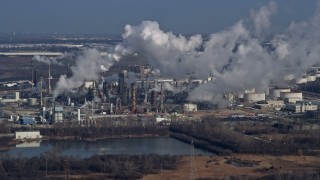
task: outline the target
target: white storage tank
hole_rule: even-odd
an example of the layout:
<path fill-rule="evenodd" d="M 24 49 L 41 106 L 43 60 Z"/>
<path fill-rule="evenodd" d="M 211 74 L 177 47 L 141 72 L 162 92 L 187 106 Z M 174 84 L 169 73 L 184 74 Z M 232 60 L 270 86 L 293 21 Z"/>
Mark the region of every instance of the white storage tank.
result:
<path fill-rule="evenodd" d="M 303 84 L 308 82 L 307 78 L 299 78 L 296 80 L 296 84 Z"/>
<path fill-rule="evenodd" d="M 265 99 L 265 93 L 245 93 L 244 96 L 244 100 L 249 102 L 253 102 L 264 101 Z"/>
<path fill-rule="evenodd" d="M 282 99 L 289 98 L 291 98 L 302 99 L 303 97 L 302 93 L 294 92 L 282 92 L 281 91 L 280 96 Z"/>
<path fill-rule="evenodd" d="M 280 94 L 282 92 L 290 92 L 292 91 L 288 88 L 272 88 L 274 89 L 270 89 L 269 92 L 270 97 L 275 98 L 280 98 L 281 97 Z"/>
<path fill-rule="evenodd" d="M 252 89 L 247 89 L 246 88 L 245 93 L 255 93 L 255 88 L 250 88 Z"/>
<path fill-rule="evenodd" d="M 310 76 L 307 76 L 307 81 L 310 82 L 316 81 L 316 76 L 312 75 L 308 75 Z"/>

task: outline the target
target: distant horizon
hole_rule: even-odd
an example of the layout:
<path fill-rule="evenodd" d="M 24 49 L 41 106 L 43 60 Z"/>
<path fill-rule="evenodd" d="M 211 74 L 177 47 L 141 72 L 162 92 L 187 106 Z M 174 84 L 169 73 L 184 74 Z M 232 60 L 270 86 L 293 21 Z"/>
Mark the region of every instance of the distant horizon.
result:
<path fill-rule="evenodd" d="M 5 0 L 0 3 L 0 33 L 5 34 L 10 34 L 15 32 L 17 34 L 98 34 L 121 35 L 124 30 L 124 26 L 128 24 L 133 25 L 137 25 L 146 20 L 156 21 L 159 23 L 162 30 L 184 35 L 199 34 L 207 35 L 224 30 L 240 20 L 247 21 L 250 17 L 250 12 L 268 4 L 271 0 L 245 0 L 241 1 L 235 0 L 220 1 L 216 0 L 203 0 L 199 1 L 189 0 L 164 0 L 160 1 L 144 0 L 111 0 L 107 1 L 101 0 L 95 0 L 91 1 L 83 0 L 70 0 L 66 1 L 60 0 L 53 1 L 49 0 Z M 271 19 L 272 24 L 269 30 L 269 34 L 285 30 L 292 22 L 299 22 L 311 17 L 315 10 L 318 0 L 303 1 L 299 0 L 280 0 L 276 2 L 278 7 L 277 11 Z"/>

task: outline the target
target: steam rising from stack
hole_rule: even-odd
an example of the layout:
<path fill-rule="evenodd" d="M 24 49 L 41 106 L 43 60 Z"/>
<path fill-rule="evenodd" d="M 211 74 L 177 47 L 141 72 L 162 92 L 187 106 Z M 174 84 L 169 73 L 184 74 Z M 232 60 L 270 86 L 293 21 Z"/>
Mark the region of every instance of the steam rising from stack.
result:
<path fill-rule="evenodd" d="M 71 67 L 71 70 L 73 75 L 69 78 L 65 75 L 61 75 L 54 91 L 53 97 L 55 98 L 60 94 L 66 91 L 72 90 L 72 89 L 80 87 L 83 83 L 84 81 L 89 80 L 98 80 L 100 71 L 101 72 L 107 70 L 110 68 L 116 59 L 115 56 L 107 56 L 103 58 L 101 57 L 99 52 L 97 50 L 93 49 L 87 49 L 83 51 L 83 54 L 77 57 L 76 64 L 75 66 Z"/>
<path fill-rule="evenodd" d="M 262 47 L 259 38 L 263 37 L 263 33 L 267 31 L 271 24 L 269 19 L 276 10 L 276 3 L 272 2 L 256 11 L 251 11 L 251 20 L 255 28 L 251 29 L 241 20 L 229 28 L 217 33 L 211 35 L 208 41 L 204 41 L 200 34 L 189 37 L 184 36 L 162 31 L 157 22 L 149 21 L 144 21 L 138 26 L 126 25 L 123 37 L 123 42 L 116 46 L 113 52 L 109 54 L 106 58 L 101 58 L 99 54 L 96 50 L 85 50 L 82 56 L 79 57 L 75 67 L 72 67 L 73 76 L 69 78 L 65 76 L 61 76 L 59 81 L 55 90 L 55 96 L 67 90 L 81 86 L 84 80 L 96 80 L 101 69 L 102 64 L 107 70 L 116 61 L 120 59 L 122 55 L 133 55 L 137 53 L 144 58 L 155 68 L 159 69 L 161 75 L 175 77 L 181 77 L 187 74 L 195 76 L 199 78 L 206 79 L 209 74 L 214 76 L 216 79 L 214 83 L 206 83 L 192 90 L 189 94 L 189 100 L 196 101 L 221 101 L 223 93 L 228 92 L 239 93 L 244 92 L 245 89 L 254 88 L 261 91 L 268 87 L 270 82 L 274 82 L 284 76 L 284 69 L 292 67 L 310 67 L 319 61 L 320 53 L 320 12 L 319 7 L 312 19 L 301 23 L 292 23 L 288 29 L 282 34 L 275 35 L 271 42 L 274 52 Z M 301 71 L 297 70 L 296 74 L 300 74 L 303 70 L 302 68 Z"/>

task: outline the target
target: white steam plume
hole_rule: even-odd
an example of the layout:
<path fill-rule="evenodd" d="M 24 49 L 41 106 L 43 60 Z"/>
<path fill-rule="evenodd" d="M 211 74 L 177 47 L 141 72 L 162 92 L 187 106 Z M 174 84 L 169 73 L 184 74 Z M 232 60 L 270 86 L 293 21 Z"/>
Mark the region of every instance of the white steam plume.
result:
<path fill-rule="evenodd" d="M 62 66 L 63 65 L 62 63 L 57 61 L 58 58 L 50 57 L 35 55 L 32 60 L 47 64 L 53 64 Z M 60 56 L 59 58 L 61 58 Z"/>
<path fill-rule="evenodd" d="M 76 66 L 72 69 L 73 73 L 72 77 L 68 79 L 62 76 L 58 84 L 57 92 L 60 93 L 64 90 L 80 86 L 83 80 L 91 80 L 97 78 L 97 74 L 101 71 L 99 67 L 104 62 L 110 62 L 106 67 L 110 67 L 113 61 L 120 59 L 122 55 L 133 55 L 137 53 L 144 58 L 155 68 L 159 69 L 161 75 L 177 77 L 182 77 L 187 74 L 195 76 L 199 78 L 206 79 L 209 74 L 215 76 L 215 82 L 204 84 L 192 90 L 189 94 L 189 99 L 193 101 L 210 101 L 214 102 L 221 101 L 222 95 L 227 92 L 240 93 L 247 89 L 254 88 L 258 91 L 262 91 L 269 86 L 270 82 L 274 82 L 284 77 L 284 69 L 292 67 L 310 67 L 319 61 L 320 53 L 320 16 L 319 9 L 311 20 L 300 23 L 294 23 L 283 33 L 275 36 L 272 41 L 273 52 L 263 47 L 257 37 L 267 30 L 271 24 L 269 19 L 276 9 L 276 3 L 272 2 L 266 7 L 262 7 L 257 11 L 251 11 L 252 20 L 255 25 L 255 29 L 251 30 L 241 20 L 231 27 L 223 31 L 211 35 L 208 41 L 203 42 L 201 35 L 195 35 L 187 38 L 181 35 L 176 35 L 170 32 L 165 32 L 161 30 L 157 22 L 147 21 L 142 22 L 139 26 L 134 26 L 126 25 L 123 37 L 123 42 L 116 46 L 114 50 L 114 54 L 109 54 L 108 59 L 104 60 L 99 57 L 92 58 L 85 55 L 87 58 L 80 57 Z M 296 74 L 301 73 L 303 69 L 296 71 Z M 90 61 L 83 59 L 94 59 Z M 203 48 L 203 52 L 198 50 Z M 92 55 L 96 53 L 88 53 Z"/>
<path fill-rule="evenodd" d="M 310 21 L 297 24 L 292 24 L 287 32 L 276 36 L 272 41 L 272 45 L 276 51 L 271 51 L 261 45 L 260 41 L 256 37 L 256 33 L 261 33 L 269 27 L 271 23 L 269 19 L 276 9 L 276 4 L 272 1 L 267 7 L 263 7 L 256 11 L 251 11 L 256 30 L 250 31 L 241 20 L 231 27 L 223 31 L 211 35 L 208 41 L 202 42 L 201 36 L 197 35 L 187 38 L 180 35 L 178 36 L 170 32 L 166 33 L 161 30 L 157 22 L 146 21 L 135 27 L 128 25 L 125 27 L 124 42 L 117 47 L 130 53 L 136 52 L 146 58 L 152 66 L 159 69 L 162 75 L 175 76 L 182 76 L 187 74 L 191 74 L 199 78 L 205 78 L 211 73 L 216 79 L 215 84 L 207 84 L 201 85 L 190 93 L 189 99 L 196 101 L 214 101 L 224 93 L 229 92 L 239 93 L 249 88 L 254 88 L 261 91 L 269 85 L 271 81 L 276 81 L 282 78 L 284 69 L 290 67 L 310 67 L 316 62 L 320 56 L 319 39 L 319 13 Z M 200 52 L 196 50 L 203 44 L 204 51 Z"/>
<path fill-rule="evenodd" d="M 66 91 L 72 90 L 72 89 L 80 87 L 83 83 L 84 81 L 89 80 L 98 80 L 99 76 L 99 73 L 102 71 L 107 70 L 111 67 L 115 60 L 112 56 L 106 56 L 102 58 L 97 50 L 93 49 L 87 49 L 83 51 L 82 55 L 78 56 L 76 62 L 75 66 L 71 67 L 72 75 L 69 79 L 66 75 L 61 75 L 58 82 L 57 82 L 53 97 L 55 98 L 60 94 Z M 101 66 L 103 66 L 102 70 Z"/>
<path fill-rule="evenodd" d="M 251 11 L 250 16 L 251 14 L 251 18 L 254 24 L 256 34 L 259 35 L 263 32 L 264 29 L 269 28 L 271 24 L 270 19 L 271 15 L 275 13 L 277 8 L 277 4 L 273 1 L 272 1 L 267 5 L 269 6 L 264 6 L 259 9 L 258 11 L 252 10 Z"/>

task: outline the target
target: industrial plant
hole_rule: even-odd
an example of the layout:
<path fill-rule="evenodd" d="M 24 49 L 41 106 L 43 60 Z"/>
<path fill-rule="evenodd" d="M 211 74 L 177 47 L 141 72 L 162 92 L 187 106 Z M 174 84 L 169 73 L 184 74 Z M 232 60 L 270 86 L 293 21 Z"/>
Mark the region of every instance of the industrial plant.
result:
<path fill-rule="evenodd" d="M 125 24 L 121 34 L 96 34 L 66 33 L 38 34 L 19 32 L 0 32 L 0 179 L 210 179 L 320 179 L 320 42 L 319 38 L 320 24 L 320 3 L 313 17 L 304 21 L 291 23 L 287 29 L 280 33 L 281 28 L 268 32 L 271 25 L 271 17 L 277 10 L 277 2 L 271 1 L 266 6 L 250 10 L 250 17 L 240 19 L 232 25 L 212 34 L 202 33 L 191 35 L 163 30 L 158 22 L 146 20 L 138 24 Z M 72 8 L 61 8 L 61 13 L 66 10 L 78 10 L 78 4 L 89 2 L 83 1 L 72 4 Z M 78 23 L 86 19 L 89 24 L 92 15 L 81 17 Z M 130 8 L 118 11 L 124 14 L 137 8 Z M 86 9 L 100 10 L 92 6 L 82 6 Z M 184 18 L 188 25 L 195 20 Z M 74 24 L 70 23 L 72 28 L 82 30 Z M 103 28 L 104 22 L 94 21 Z M 184 30 L 192 32 L 190 26 Z M 292 7 L 285 6 L 287 12 Z M 165 9 L 172 8 L 168 5 Z M 61 18 L 57 22 L 65 20 Z"/>
<path fill-rule="evenodd" d="M 318 103 L 318 95 L 314 96 L 313 92 L 303 90 L 303 86 L 315 82 L 319 76 L 318 70 L 314 67 L 310 68 L 309 74 L 304 74 L 305 78 L 292 79 L 286 80 L 286 85 L 270 87 L 262 91 L 254 88 L 248 89 L 241 92 L 225 92 L 221 94 L 215 94 L 215 96 L 221 96 L 221 100 L 216 102 L 212 101 L 193 101 L 190 97 L 190 92 L 199 87 L 206 84 L 215 85 L 216 77 L 209 75 L 205 78 L 200 79 L 193 76 L 187 75 L 180 77 L 160 76 L 155 68 L 149 65 L 130 65 L 122 66 L 116 70 L 112 70 L 113 74 L 105 74 L 101 73 L 98 80 L 92 79 L 88 79 L 82 82 L 78 87 L 60 94 L 55 94 L 56 84 L 59 80 L 58 77 L 52 76 L 52 65 L 50 63 L 44 66 L 47 70 L 46 74 L 37 75 L 37 67 L 31 64 L 29 79 L 1 82 L 1 116 L 3 120 L 17 124 L 28 125 L 34 125 L 62 123 L 85 124 L 93 125 L 98 121 L 107 121 L 111 119 L 130 117 L 145 123 L 158 124 L 164 121 L 167 125 L 178 117 L 182 120 L 187 116 L 194 120 L 198 120 L 199 113 L 209 114 L 216 111 L 226 109 L 233 110 L 222 116 L 225 117 L 237 117 L 240 113 L 242 117 L 258 117 L 259 114 L 265 114 L 268 118 L 276 117 L 278 111 L 296 114 L 304 113 L 317 112 L 320 101 Z M 247 113 L 248 109 L 256 109 L 255 114 Z M 222 102 L 226 103 L 225 106 L 219 106 Z"/>

